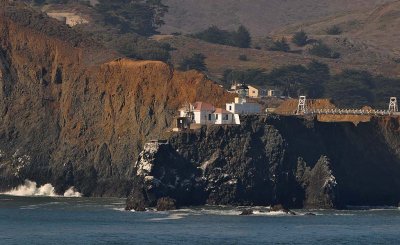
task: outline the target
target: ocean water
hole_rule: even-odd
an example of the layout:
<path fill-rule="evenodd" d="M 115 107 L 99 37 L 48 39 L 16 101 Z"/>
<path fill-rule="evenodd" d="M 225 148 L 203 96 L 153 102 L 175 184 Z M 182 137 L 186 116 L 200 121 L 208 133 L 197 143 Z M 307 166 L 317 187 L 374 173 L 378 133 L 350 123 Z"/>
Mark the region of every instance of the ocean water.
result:
<path fill-rule="evenodd" d="M 396 208 L 381 208 L 345 211 L 307 210 L 295 210 L 298 215 L 294 216 L 278 213 L 268 213 L 264 207 L 255 207 L 255 215 L 249 216 L 239 216 L 242 208 L 228 207 L 205 207 L 189 208 L 168 212 L 133 212 L 123 211 L 125 199 L 46 197 L 21 197 L 0 195 L 0 244 L 400 244 L 400 210 Z M 314 212 L 317 216 L 306 216 L 306 212 Z"/>

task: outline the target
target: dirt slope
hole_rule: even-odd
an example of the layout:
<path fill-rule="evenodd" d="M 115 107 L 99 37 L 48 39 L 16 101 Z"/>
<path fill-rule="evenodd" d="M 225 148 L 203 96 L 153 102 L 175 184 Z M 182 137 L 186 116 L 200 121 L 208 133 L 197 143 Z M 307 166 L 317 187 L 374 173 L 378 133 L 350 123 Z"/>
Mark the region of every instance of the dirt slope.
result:
<path fill-rule="evenodd" d="M 51 182 L 60 193 L 66 188 L 73 185 L 86 195 L 126 196 L 131 178 L 130 170 L 144 141 L 162 136 L 171 123 L 173 115 L 181 104 L 187 101 L 203 100 L 220 105 L 233 96 L 225 93 L 223 89 L 200 73 L 194 72 L 180 73 L 173 70 L 167 64 L 156 61 L 136 61 L 125 59 L 107 61 L 96 56 L 98 54 L 112 60 L 112 55 L 101 49 L 93 50 L 84 42 L 75 43 L 49 34 L 44 30 L 57 30 L 58 24 L 25 8 L 7 4 L 0 12 L 0 105 L 0 149 L 1 153 L 0 166 L 0 191 L 19 184 L 25 179 L 31 179 L 41 184 Z M 41 29 L 29 26 L 38 19 L 45 18 Z M 34 17 L 26 23 L 22 12 Z M 67 36 L 76 37 L 70 29 L 65 29 Z M 97 59 L 87 59 L 89 55 Z"/>

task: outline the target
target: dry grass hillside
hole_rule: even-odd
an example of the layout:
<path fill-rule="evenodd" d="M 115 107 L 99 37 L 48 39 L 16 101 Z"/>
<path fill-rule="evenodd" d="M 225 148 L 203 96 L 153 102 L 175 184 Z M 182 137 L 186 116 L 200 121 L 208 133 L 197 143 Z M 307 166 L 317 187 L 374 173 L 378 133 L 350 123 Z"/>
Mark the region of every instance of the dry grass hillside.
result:
<path fill-rule="evenodd" d="M 368 9 L 381 4 L 389 2 L 394 2 L 394 0 L 339 0 L 331 1 L 305 0 L 301 1 L 297 0 L 288 0 L 284 1 L 278 0 L 254 0 L 250 1 L 232 0 L 165 0 L 166 5 L 170 6 L 169 11 L 166 17 L 166 25 L 161 28 L 162 33 L 180 32 L 187 33 L 195 32 L 206 28 L 211 25 L 215 24 L 222 28 L 229 29 L 234 28 L 241 24 L 247 26 L 255 36 L 262 36 L 277 28 L 291 24 L 301 22 L 312 19 L 316 19 L 330 15 L 350 11 Z"/>
<path fill-rule="evenodd" d="M 291 49 L 298 52 L 289 53 L 252 49 L 244 49 L 208 43 L 185 36 L 163 36 L 163 40 L 168 42 L 177 49 L 172 53 L 172 60 L 175 65 L 184 57 L 196 53 L 202 53 L 207 57 L 206 62 L 209 69 L 209 75 L 213 78 L 221 78 L 225 69 L 237 69 L 241 70 L 253 68 L 260 68 L 269 71 L 274 68 L 291 64 L 308 64 L 313 58 L 329 65 L 333 73 L 337 73 L 344 69 L 367 70 L 374 74 L 379 74 L 392 77 L 400 77 L 400 35 L 400 1 L 387 3 L 367 9 L 359 10 L 371 6 L 367 1 L 357 5 L 357 1 L 352 1 L 347 9 L 358 6 L 358 10 L 351 11 L 334 15 L 317 20 L 298 23 L 275 29 L 270 35 L 274 38 L 287 37 L 289 40 L 294 32 L 303 29 L 308 33 L 310 38 L 317 40 L 321 39 L 333 49 L 341 54 L 341 59 L 319 58 L 308 54 L 309 45 L 301 48 L 291 44 Z M 339 26 L 344 32 L 339 35 L 327 35 L 326 30 L 335 25 Z M 248 61 L 239 60 L 239 55 L 247 55 Z M 194 24 L 192 31 L 197 28 Z M 259 24 L 264 22 L 259 20 Z"/>
<path fill-rule="evenodd" d="M 352 40 L 343 36 L 326 36 L 322 38 L 343 55 L 340 59 L 335 59 L 321 58 L 309 55 L 305 49 L 302 53 L 288 53 L 273 51 L 253 49 L 244 49 L 228 46 L 208 43 L 203 41 L 183 36 L 164 36 L 161 40 L 169 43 L 176 49 L 172 53 L 172 64 L 177 65 L 185 57 L 195 53 L 202 53 L 207 57 L 206 62 L 209 72 L 210 77 L 214 78 L 221 78 L 223 73 L 227 69 L 236 69 L 241 70 L 259 68 L 269 71 L 275 68 L 286 65 L 303 64 L 307 64 L 314 59 L 324 63 L 328 64 L 333 73 L 338 73 L 343 69 L 352 69 L 367 70 L 375 74 L 381 74 L 395 77 L 400 76 L 400 64 L 393 60 L 394 56 L 380 52 L 380 50 L 364 45 L 360 40 Z M 248 60 L 246 61 L 239 60 L 239 55 L 246 55 Z M 297 50 L 300 48 L 292 47 Z M 319 39 L 319 36 L 314 37 Z"/>
<path fill-rule="evenodd" d="M 356 48 L 367 50 L 372 50 L 382 55 L 391 56 L 398 59 L 400 56 L 400 1 L 381 5 L 368 11 L 357 11 L 350 13 L 333 16 L 331 16 L 322 20 L 299 24 L 292 25 L 284 28 L 276 32 L 278 34 L 289 34 L 301 28 L 309 33 L 320 36 L 325 34 L 326 29 L 334 25 L 339 26 L 343 31 L 341 36 L 346 38 L 349 43 L 353 42 Z"/>

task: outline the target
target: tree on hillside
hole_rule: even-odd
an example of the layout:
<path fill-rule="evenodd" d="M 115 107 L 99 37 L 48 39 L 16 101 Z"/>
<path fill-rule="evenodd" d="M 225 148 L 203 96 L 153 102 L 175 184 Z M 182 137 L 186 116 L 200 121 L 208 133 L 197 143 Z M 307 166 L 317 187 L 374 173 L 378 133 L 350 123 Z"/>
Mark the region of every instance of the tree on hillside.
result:
<path fill-rule="evenodd" d="M 126 33 L 133 32 L 145 36 L 149 36 L 157 33 L 156 29 L 164 23 L 162 18 L 168 10 L 167 6 L 162 4 L 161 0 L 115 0 L 111 1 L 107 0 L 99 0 L 99 2 L 96 6 L 96 8 L 103 16 L 105 24 L 117 28 L 122 33 Z"/>
<path fill-rule="evenodd" d="M 340 58 L 340 53 L 334 51 L 328 46 L 320 40 L 313 44 L 314 45 L 310 48 L 309 53 L 312 55 L 318 56 L 318 57 L 335 59 Z"/>
<path fill-rule="evenodd" d="M 240 26 L 237 31 L 228 31 L 220 29 L 216 26 L 213 25 L 205 30 L 194 34 L 193 33 L 192 37 L 212 43 L 233 46 L 243 48 L 249 48 L 251 43 L 251 36 L 248 30 L 244 26 Z"/>
<path fill-rule="evenodd" d="M 197 33 L 192 35 L 194 36 L 193 37 L 203 40 L 207 42 L 226 45 L 229 43 L 230 34 L 227 31 L 219 29 L 217 26 L 213 25 L 205 30 Z"/>
<path fill-rule="evenodd" d="M 298 46 L 301 46 L 299 47 L 305 46 L 308 42 L 308 37 L 306 33 L 302 29 L 301 31 L 297 32 L 293 35 L 292 42 Z"/>
<path fill-rule="evenodd" d="M 266 74 L 264 73 L 265 71 L 261 69 L 257 69 L 237 70 L 227 69 L 226 71 L 225 69 L 223 76 L 223 80 L 226 86 L 230 85 L 234 82 L 248 83 L 254 85 L 265 85 L 262 83 L 266 80 L 265 78 Z"/>
<path fill-rule="evenodd" d="M 272 47 L 269 48 L 269 50 L 274 51 L 279 51 L 286 52 L 290 51 L 290 47 L 285 38 L 283 37 L 282 39 L 274 41 Z"/>
<path fill-rule="evenodd" d="M 170 58 L 169 52 L 172 48 L 168 45 L 152 40 L 147 39 L 138 35 L 127 34 L 123 35 L 120 35 L 116 46 L 115 47 L 119 52 L 125 55 L 130 58 L 145 60 L 160 60 L 166 62 L 168 62 Z"/>
<path fill-rule="evenodd" d="M 179 70 L 186 71 L 191 70 L 206 71 L 208 70 L 205 63 L 205 58 L 206 58 L 203 54 L 199 53 L 195 53 L 190 57 L 185 57 L 179 64 Z"/>
<path fill-rule="evenodd" d="M 234 38 L 233 38 L 235 46 L 242 48 L 249 48 L 251 44 L 251 36 L 249 31 L 242 25 L 238 28 L 238 29 L 236 33 L 234 34 Z"/>
<path fill-rule="evenodd" d="M 326 90 L 328 97 L 333 98 L 338 106 L 345 107 L 353 107 L 360 108 L 366 105 L 373 105 L 375 100 L 373 92 L 375 88 L 373 76 L 367 72 L 363 71 L 346 70 L 341 73 L 335 76 L 328 82 Z"/>

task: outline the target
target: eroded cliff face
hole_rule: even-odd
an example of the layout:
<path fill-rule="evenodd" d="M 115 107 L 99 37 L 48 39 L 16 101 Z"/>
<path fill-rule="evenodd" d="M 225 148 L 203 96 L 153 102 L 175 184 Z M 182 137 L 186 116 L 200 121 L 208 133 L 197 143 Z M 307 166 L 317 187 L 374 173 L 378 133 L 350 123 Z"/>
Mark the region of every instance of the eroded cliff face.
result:
<path fill-rule="evenodd" d="M 176 195 L 181 191 L 171 192 L 171 189 L 178 188 L 171 179 L 173 175 L 159 170 L 175 163 L 177 158 L 181 162 L 187 162 L 182 166 L 191 166 L 190 169 L 173 171 L 177 178 L 188 186 L 187 190 L 192 190 L 187 196 L 197 196 L 201 203 L 217 204 L 266 205 L 282 204 L 287 207 L 340 208 L 349 205 L 397 205 L 400 199 L 400 178 L 400 160 L 398 146 L 400 141 L 399 118 L 373 118 L 371 122 L 355 124 L 351 123 L 327 123 L 293 117 L 281 117 L 277 116 L 263 117 L 243 117 L 241 126 L 210 126 L 194 132 L 178 133 L 171 137 L 169 145 L 158 148 L 152 152 L 152 158 L 145 161 L 150 171 L 138 175 L 153 181 L 149 182 L 142 181 L 140 186 L 133 187 L 132 194 L 145 196 L 148 201 L 146 205 L 152 206 L 157 199 L 166 196 L 180 200 Z M 129 198 L 127 206 L 133 208 L 139 205 L 134 198 Z M 140 158 L 136 165 L 139 169 L 143 162 Z M 162 192 L 163 187 L 168 187 L 169 191 Z M 173 158 L 168 155 L 173 154 Z"/>
<path fill-rule="evenodd" d="M 43 32 L 30 26 L 30 22 L 22 22 L 27 19 L 14 14 L 15 6 L 8 5 L 0 10 L 0 134 L 0 191 L 14 187 L 27 179 L 36 181 L 40 184 L 52 183 L 60 194 L 70 186 L 74 186 L 85 195 L 106 196 L 126 196 L 132 183 L 132 168 L 144 143 L 149 139 L 163 137 L 178 107 L 184 103 L 202 100 L 217 104 L 221 104 L 231 99 L 232 95 L 226 94 L 224 90 L 201 74 L 196 72 L 181 73 L 173 71 L 167 64 L 155 61 L 136 61 L 125 59 L 115 59 L 116 54 L 106 50 L 100 50 L 96 43 L 89 47 L 87 40 L 80 42 L 73 38 L 60 39 L 57 35 L 48 35 L 58 24 L 44 16 L 39 16 L 46 23 L 51 26 L 50 31 Z M 61 27 L 62 31 L 69 32 L 68 28 Z"/>

